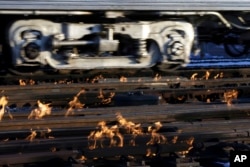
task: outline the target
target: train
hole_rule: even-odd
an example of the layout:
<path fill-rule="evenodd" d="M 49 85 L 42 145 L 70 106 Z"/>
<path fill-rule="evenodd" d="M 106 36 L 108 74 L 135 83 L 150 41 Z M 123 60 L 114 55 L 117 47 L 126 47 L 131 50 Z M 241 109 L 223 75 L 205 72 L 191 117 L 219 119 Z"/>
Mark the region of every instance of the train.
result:
<path fill-rule="evenodd" d="M 250 0 L 135 0 L 19 0 L 0 0 L 0 17 L 1 21 L 0 32 L 1 36 L 0 41 L 0 54 L 1 66 L 20 70 L 21 69 L 51 68 L 57 70 L 81 70 L 104 69 L 137 69 L 158 67 L 163 70 L 184 66 L 189 63 L 191 54 L 202 52 L 201 44 L 211 42 L 215 44 L 223 45 L 227 54 L 233 57 L 238 57 L 248 54 L 249 50 L 250 32 Z"/>

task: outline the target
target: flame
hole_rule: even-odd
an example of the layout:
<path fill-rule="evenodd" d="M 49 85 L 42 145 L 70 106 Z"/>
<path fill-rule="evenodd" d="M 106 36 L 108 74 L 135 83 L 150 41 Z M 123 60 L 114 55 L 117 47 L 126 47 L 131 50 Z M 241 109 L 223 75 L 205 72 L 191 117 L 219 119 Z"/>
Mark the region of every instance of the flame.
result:
<path fill-rule="evenodd" d="M 31 134 L 28 136 L 27 136 L 25 140 L 29 140 L 31 142 L 34 140 L 37 135 L 37 132 L 36 131 L 31 129 Z"/>
<path fill-rule="evenodd" d="M 82 154 L 80 158 L 77 159 L 83 161 L 87 160 L 88 159 L 84 156 Z"/>
<path fill-rule="evenodd" d="M 57 150 L 57 148 L 55 147 L 51 147 L 50 150 L 52 152 L 56 152 Z"/>
<path fill-rule="evenodd" d="M 149 126 L 148 128 L 148 132 L 152 133 L 151 134 L 151 138 L 149 142 L 147 142 L 147 145 L 152 145 L 157 143 L 158 144 L 165 144 L 167 142 L 167 138 L 163 135 L 159 134 L 158 132 L 162 126 L 161 122 L 156 122 L 155 121 L 154 126 Z"/>
<path fill-rule="evenodd" d="M 92 131 L 88 137 L 89 142 L 90 141 L 94 141 L 92 145 L 90 143 L 89 148 L 90 149 L 94 149 L 98 147 L 97 143 L 99 140 L 100 147 L 103 148 L 103 144 L 102 141 L 104 138 L 108 138 L 110 141 L 110 147 L 113 146 L 123 147 L 123 136 L 119 133 L 119 129 L 117 125 L 115 125 L 109 128 L 106 124 L 106 122 L 102 121 L 98 123 L 97 131 Z M 117 139 L 118 137 L 119 141 Z"/>
<path fill-rule="evenodd" d="M 210 72 L 208 71 L 206 71 L 205 75 L 201 78 L 207 80 L 208 80 L 210 76 Z M 190 78 L 190 80 L 197 80 L 198 73 L 196 73 L 192 74 L 192 76 Z"/>
<path fill-rule="evenodd" d="M 103 138 L 107 138 L 111 141 L 110 142 L 109 146 L 114 146 L 123 147 L 124 143 L 124 139 L 123 135 L 119 132 L 120 128 L 124 129 L 125 131 L 125 133 L 132 134 L 132 138 L 129 143 L 132 145 L 135 145 L 135 139 L 137 135 L 142 134 L 143 134 L 141 126 L 141 124 L 136 124 L 130 121 L 128 121 L 119 113 L 117 113 L 116 116 L 117 119 L 119 124 L 109 127 L 106 124 L 106 122 L 102 121 L 98 123 L 98 126 L 96 131 L 92 131 L 88 137 L 89 143 L 89 149 L 94 149 L 98 147 L 98 146 L 103 147 L 102 142 Z"/>
<path fill-rule="evenodd" d="M 83 155 L 78 155 L 75 157 L 75 161 L 76 160 L 78 164 L 82 164 L 88 159 Z"/>
<path fill-rule="evenodd" d="M 35 81 L 31 79 L 29 81 L 30 86 L 31 85 L 35 85 Z"/>
<path fill-rule="evenodd" d="M 214 79 L 218 79 L 219 75 L 220 74 L 216 74 L 214 77 Z"/>
<path fill-rule="evenodd" d="M 122 113 L 116 113 L 116 117 L 119 123 L 120 127 L 121 127 L 125 128 L 126 132 L 130 134 L 142 134 L 142 131 L 141 124 L 136 124 L 130 121 L 128 121 L 120 114 Z"/>
<path fill-rule="evenodd" d="M 185 96 L 183 95 L 179 96 L 176 98 L 180 101 L 184 100 L 185 98 Z"/>
<path fill-rule="evenodd" d="M 224 92 L 224 99 L 228 106 L 231 106 L 232 105 L 232 101 L 235 99 L 237 99 L 238 95 L 238 91 L 236 90 L 232 90 Z"/>
<path fill-rule="evenodd" d="M 108 104 L 110 104 L 112 102 L 112 98 L 116 95 L 115 94 L 114 92 L 110 92 L 109 96 L 107 97 L 105 97 L 103 92 L 101 88 L 99 91 L 99 95 L 96 97 L 99 99 L 101 99 L 101 103 L 105 105 Z"/>
<path fill-rule="evenodd" d="M 85 89 L 83 89 L 79 92 L 78 92 L 76 96 L 74 96 L 73 100 L 72 100 L 68 103 L 69 105 L 69 107 L 66 113 L 65 112 L 65 117 L 66 117 L 70 114 L 74 114 L 74 109 L 79 109 L 83 108 L 85 104 L 82 104 L 79 99 L 78 99 L 81 94 L 85 93 Z"/>
<path fill-rule="evenodd" d="M 153 81 L 154 80 L 155 81 L 159 81 L 161 79 L 161 75 L 157 73 L 154 77 Z"/>
<path fill-rule="evenodd" d="M 193 143 L 195 138 L 194 137 L 190 137 L 187 141 L 186 139 L 186 143 L 190 146 L 189 147 L 186 151 L 183 151 L 184 156 L 185 155 L 188 154 L 191 149 L 193 148 Z"/>
<path fill-rule="evenodd" d="M 146 151 L 146 157 L 151 157 L 156 156 L 156 154 L 152 152 L 152 151 L 149 147 Z"/>
<path fill-rule="evenodd" d="M 101 74 L 96 76 L 92 79 L 87 79 L 87 81 L 89 81 L 91 83 L 97 83 L 99 80 L 104 78 Z"/>
<path fill-rule="evenodd" d="M 25 86 L 26 84 L 26 82 L 24 80 L 20 79 L 19 80 L 19 85 L 21 86 Z"/>
<path fill-rule="evenodd" d="M 102 89 L 99 89 L 99 95 L 96 97 L 99 99 L 104 99 L 104 95 Z"/>
<path fill-rule="evenodd" d="M 74 82 L 72 80 L 64 79 L 62 80 L 56 81 L 54 82 L 55 86 L 57 84 L 70 84 Z"/>
<path fill-rule="evenodd" d="M 7 139 L 4 139 L 1 141 L 5 142 L 9 141 L 9 138 L 5 138 Z"/>
<path fill-rule="evenodd" d="M 185 140 L 185 141 L 189 146 L 187 150 L 184 150 L 177 153 L 181 154 L 179 155 L 186 156 L 193 147 L 194 137 L 190 137 L 189 139 Z"/>
<path fill-rule="evenodd" d="M 51 113 L 51 111 L 52 107 L 48 106 L 51 104 L 44 104 L 39 101 L 41 100 L 38 100 L 37 103 L 38 104 L 38 108 L 32 110 L 29 116 L 28 115 L 28 119 L 32 119 L 34 117 L 36 119 L 40 119 L 44 117 L 46 115 L 50 115 Z"/>
<path fill-rule="evenodd" d="M 198 73 L 194 73 L 194 75 L 193 73 L 190 79 L 193 80 L 197 80 Z"/>
<path fill-rule="evenodd" d="M 205 80 L 208 80 L 210 75 L 210 72 L 208 71 L 206 71 L 205 76 L 202 78 L 205 78 Z"/>
<path fill-rule="evenodd" d="M 190 137 L 187 141 L 186 139 L 186 143 L 191 146 L 192 146 L 192 145 L 194 141 L 194 137 Z"/>
<path fill-rule="evenodd" d="M 219 73 L 214 76 L 214 79 L 223 78 L 223 72 Z"/>
<path fill-rule="evenodd" d="M 29 80 L 27 80 L 19 79 L 19 85 L 22 86 L 31 85 L 35 85 L 35 81 L 31 79 Z"/>
<path fill-rule="evenodd" d="M 129 142 L 130 145 L 134 146 L 136 145 L 135 140 L 137 136 L 143 134 L 141 126 L 141 124 L 136 124 L 130 121 L 128 121 L 120 114 L 122 113 L 116 113 L 116 117 L 119 124 L 121 128 L 122 128 L 127 132 L 125 133 L 132 134 L 132 138 Z"/>
<path fill-rule="evenodd" d="M 174 136 L 172 140 L 172 143 L 175 144 L 177 143 L 178 137 L 179 136 Z"/>
<path fill-rule="evenodd" d="M 8 112 L 8 114 L 11 120 L 12 118 L 13 120 L 13 117 L 9 111 L 10 110 L 6 110 L 6 109 L 8 102 L 7 97 L 6 96 L 2 96 L 0 99 L 0 109 L 1 107 L 0 112 L 0 121 L 1 121 L 3 117 L 5 112 Z"/>
<path fill-rule="evenodd" d="M 141 124 L 136 124 L 130 121 L 128 121 L 120 114 L 122 113 L 116 113 L 116 117 L 118 121 L 121 128 L 125 129 L 126 133 L 131 134 L 132 134 L 132 138 L 129 142 L 130 145 L 134 146 L 136 145 L 135 140 L 137 136 L 143 134 L 141 126 Z"/>
<path fill-rule="evenodd" d="M 123 76 L 121 76 L 119 80 L 121 81 L 119 82 L 127 82 L 127 78 Z"/>
<path fill-rule="evenodd" d="M 45 129 L 39 129 L 39 128 L 36 130 L 30 129 L 31 134 L 24 139 L 27 140 L 32 141 L 37 137 L 38 137 L 46 139 L 54 139 L 54 138 L 53 136 L 49 136 L 49 134 L 53 131 L 49 128 Z"/>
<path fill-rule="evenodd" d="M 54 139 L 54 137 L 52 136 L 47 136 L 53 131 L 49 128 L 45 129 L 40 130 L 40 136 L 41 138 L 45 138 Z"/>
<path fill-rule="evenodd" d="M 219 77 L 222 78 L 223 78 L 223 72 L 221 72 Z"/>

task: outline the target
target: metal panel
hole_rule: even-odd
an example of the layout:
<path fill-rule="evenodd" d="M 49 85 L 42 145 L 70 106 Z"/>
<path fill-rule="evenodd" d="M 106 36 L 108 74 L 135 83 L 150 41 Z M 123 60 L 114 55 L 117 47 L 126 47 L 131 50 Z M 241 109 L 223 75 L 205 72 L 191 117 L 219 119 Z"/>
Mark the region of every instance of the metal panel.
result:
<path fill-rule="evenodd" d="M 73 11 L 80 10 L 170 10 L 174 11 L 179 10 L 186 10 L 192 11 L 197 10 L 195 11 L 202 10 L 211 11 L 226 10 L 230 11 L 243 10 L 250 10 L 250 0 L 190 0 L 0 0 L 0 10 L 30 10 L 34 11 L 35 10 L 69 10 Z"/>

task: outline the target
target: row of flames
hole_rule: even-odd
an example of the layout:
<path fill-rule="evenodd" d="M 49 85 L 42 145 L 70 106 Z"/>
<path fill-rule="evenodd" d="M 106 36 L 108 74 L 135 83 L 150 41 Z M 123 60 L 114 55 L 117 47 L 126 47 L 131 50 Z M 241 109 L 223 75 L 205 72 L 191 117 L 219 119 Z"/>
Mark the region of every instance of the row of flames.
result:
<path fill-rule="evenodd" d="M 198 73 L 191 74 L 193 75 L 190 77 L 190 80 L 194 80 L 203 79 L 208 80 L 209 79 L 211 74 L 210 73 L 209 71 L 206 71 L 205 75 L 204 75 L 200 78 L 198 78 Z M 215 79 L 223 78 L 224 75 L 223 72 L 221 72 L 217 74 L 212 78 Z"/>
<path fill-rule="evenodd" d="M 29 140 L 31 142 L 37 137 L 46 139 L 46 138 L 50 139 L 54 139 L 54 137 L 49 134 L 53 131 L 49 128 L 45 129 L 35 129 L 37 130 L 30 129 L 30 135 L 28 135 L 25 139 L 25 140 Z"/>
<path fill-rule="evenodd" d="M 165 144 L 169 143 L 176 144 L 179 136 L 174 136 L 170 142 L 168 142 L 167 138 L 163 135 L 158 132 L 163 126 L 161 122 L 155 122 L 153 126 L 148 126 L 147 132 L 143 132 L 143 127 L 142 129 L 141 124 L 137 124 L 131 121 L 127 121 L 121 114 L 117 112 L 116 117 L 118 124 L 109 127 L 104 120 L 98 123 L 97 130 L 90 132 L 90 135 L 88 137 L 89 145 L 89 149 L 93 150 L 99 147 L 102 148 L 104 147 L 103 142 L 107 138 L 110 142 L 109 147 L 124 147 L 124 138 L 123 134 L 128 134 L 132 135 L 131 139 L 128 144 L 131 146 L 136 146 L 135 140 L 137 135 L 141 135 L 141 136 L 149 134 L 151 136 L 150 140 L 145 145 Z M 24 139 L 33 142 L 36 138 L 43 139 L 53 139 L 56 137 L 51 136 L 52 130 L 49 128 L 39 128 L 35 129 L 30 129 L 30 134 Z M 185 142 L 189 147 L 186 151 L 178 152 L 185 156 L 193 147 L 192 146 L 194 141 L 194 137 L 191 137 L 186 140 L 181 142 Z M 146 151 L 145 155 L 149 157 L 150 156 L 155 156 L 155 154 L 148 148 Z M 52 147 L 50 151 L 54 152 L 56 151 L 56 147 Z M 10 139 L 5 139 L 4 142 L 6 142 Z M 123 130 L 123 133 L 119 132 Z M 81 157 L 85 159 L 85 157 Z"/>
<path fill-rule="evenodd" d="M 144 132 L 142 126 L 141 128 L 141 124 L 137 124 L 131 121 L 127 121 L 121 114 L 122 113 L 116 113 L 117 125 L 114 125 L 109 127 L 106 123 L 105 121 L 102 121 L 97 124 L 97 129 L 91 132 L 90 133 L 88 137 L 89 145 L 89 149 L 104 148 L 104 143 L 103 145 L 104 140 L 109 141 L 108 147 L 123 147 L 124 145 L 124 134 L 129 134 L 131 135 L 131 139 L 129 140 L 128 145 L 132 146 L 136 146 L 136 137 L 140 135 L 150 135 L 150 140 L 145 144 L 147 145 L 162 144 L 166 144 L 170 142 L 174 144 L 177 143 L 178 137 L 179 136 L 174 136 L 169 142 L 167 139 L 164 135 L 160 134 L 159 131 L 162 127 L 163 126 L 161 122 L 155 122 L 154 125 L 150 126 L 147 128 L 147 132 Z M 189 139 L 185 141 L 190 147 L 188 150 L 192 149 L 192 145 L 195 138 L 191 137 Z M 149 152 L 147 152 L 147 155 L 149 155 Z"/>
<path fill-rule="evenodd" d="M 51 115 L 52 111 L 52 108 L 50 103 L 43 103 L 39 100 L 37 100 L 37 108 L 33 109 L 28 116 L 28 119 L 42 119 L 44 116 Z M 85 92 L 85 90 L 83 89 L 79 91 L 68 104 L 69 107 L 65 113 L 65 117 L 70 116 L 68 115 L 73 115 L 75 110 L 80 109 L 81 109 L 86 105 L 82 103 L 81 103 L 79 99 L 80 95 L 84 94 Z M 7 107 L 8 102 L 8 98 L 6 96 L 2 96 L 0 99 L 0 122 L 6 112 L 12 120 L 13 118 L 12 114 L 11 114 L 8 105 Z M 115 93 L 113 92 L 111 92 L 107 97 L 103 92 L 101 88 L 97 97 L 97 99 L 100 99 L 102 104 L 108 104 L 112 102 L 112 98 L 114 97 Z"/>
<path fill-rule="evenodd" d="M 28 116 L 28 119 L 41 119 L 45 116 L 48 115 L 50 115 L 52 111 L 52 106 L 51 108 L 50 103 L 46 104 L 43 103 L 39 100 L 37 100 L 37 105 L 38 107 L 32 110 Z M 79 97 L 80 95 L 85 93 L 85 90 L 83 89 L 75 95 L 72 100 L 68 103 L 69 107 L 66 112 L 65 114 L 65 118 L 66 117 L 70 115 L 73 115 L 75 110 L 77 109 L 81 109 L 86 105 L 82 103 L 81 103 L 79 99 Z M 10 119 L 13 119 L 13 117 L 8 108 L 7 103 L 8 105 L 8 100 L 6 96 L 2 96 L 0 99 L 0 122 L 6 112 L 9 115 Z M 229 90 L 224 92 L 224 101 L 228 104 L 226 105 L 231 106 L 234 99 L 237 99 L 238 95 L 238 91 L 233 89 L 234 90 Z M 112 92 L 106 97 L 101 89 L 100 88 L 99 94 L 96 98 L 101 99 L 101 103 L 104 104 L 108 104 L 112 102 L 112 99 L 116 93 Z"/>
<path fill-rule="evenodd" d="M 206 71 L 204 76 L 203 76 L 200 78 L 198 78 L 198 73 L 194 73 L 190 78 L 190 80 L 194 80 L 203 79 L 208 80 L 210 77 L 210 72 L 208 71 Z M 31 85 L 35 85 L 35 81 L 31 79 L 27 80 L 21 79 L 19 79 L 19 85 L 22 86 Z M 104 80 L 105 79 L 102 75 L 98 75 L 92 78 L 93 79 L 88 78 L 87 77 L 86 82 L 91 83 L 96 83 L 100 80 Z M 54 83 L 57 84 L 68 84 L 73 83 L 73 81 L 61 80 Z M 162 77 L 161 76 L 159 73 L 156 73 L 153 78 L 153 81 L 157 81 L 161 80 Z M 223 72 L 217 74 L 212 78 L 215 79 L 223 78 Z M 128 80 L 125 76 L 121 76 L 119 79 L 120 82 L 127 82 Z M 140 82 L 143 80 L 140 78 L 139 77 L 138 82 Z"/>
<path fill-rule="evenodd" d="M 19 84 L 20 86 L 35 85 L 36 83 L 37 82 L 31 79 L 19 79 Z M 100 79 L 101 80 L 106 80 L 102 75 L 98 75 L 92 78 L 87 78 L 86 81 L 88 83 L 98 83 Z M 69 84 L 74 83 L 72 82 L 74 81 L 65 79 L 63 80 L 55 81 L 54 84 Z M 161 75 L 157 73 L 153 76 L 153 80 L 155 81 L 159 81 L 161 79 Z M 127 77 L 123 76 L 122 75 L 119 79 L 120 82 L 128 82 L 128 81 Z M 137 82 L 141 82 L 142 80 L 140 77 L 137 81 Z"/>

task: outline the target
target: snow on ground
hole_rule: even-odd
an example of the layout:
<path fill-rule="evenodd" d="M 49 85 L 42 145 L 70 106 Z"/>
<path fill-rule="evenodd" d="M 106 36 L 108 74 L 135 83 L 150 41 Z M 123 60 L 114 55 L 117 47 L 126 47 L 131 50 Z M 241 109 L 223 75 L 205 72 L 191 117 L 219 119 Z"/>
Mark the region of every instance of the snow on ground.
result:
<path fill-rule="evenodd" d="M 204 45 L 203 46 L 204 51 L 201 57 L 201 54 L 197 55 L 191 55 L 191 62 L 184 67 L 191 68 L 201 67 L 206 68 L 210 68 L 235 67 L 233 68 L 242 67 L 250 67 L 250 55 L 246 55 L 238 58 L 235 58 L 231 57 L 225 53 L 224 48 L 222 45 L 217 45 L 211 43 Z"/>

